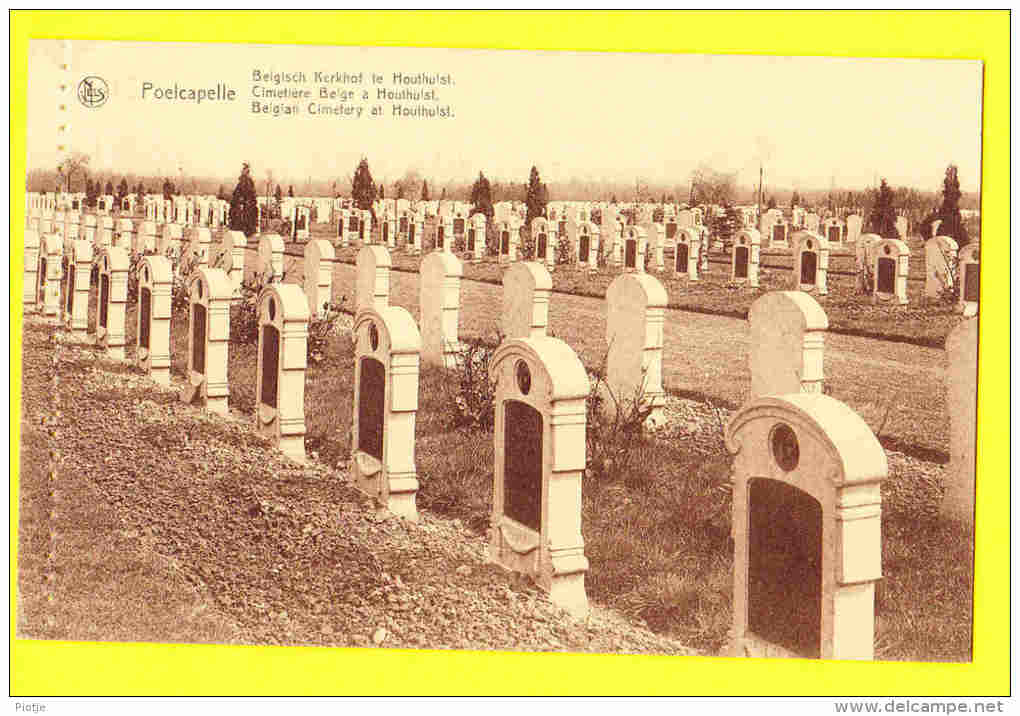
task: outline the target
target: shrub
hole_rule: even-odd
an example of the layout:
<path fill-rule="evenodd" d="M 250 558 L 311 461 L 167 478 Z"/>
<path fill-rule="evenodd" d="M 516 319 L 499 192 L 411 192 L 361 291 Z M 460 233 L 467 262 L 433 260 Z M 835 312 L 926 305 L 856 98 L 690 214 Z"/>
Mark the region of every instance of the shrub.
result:
<path fill-rule="evenodd" d="M 645 441 L 645 422 L 652 412 L 652 406 L 645 396 L 643 386 L 632 396 L 616 396 L 606 381 L 606 355 L 599 366 L 587 369 L 591 388 L 586 402 L 587 422 L 586 440 L 587 444 L 587 474 L 598 482 L 609 481 L 625 476 Z"/>
<path fill-rule="evenodd" d="M 556 256 L 556 265 L 562 265 L 573 264 L 577 261 L 574 252 L 574 247 L 568 236 L 560 236 L 557 243 Z"/>
<path fill-rule="evenodd" d="M 518 260 L 531 261 L 535 260 L 536 243 L 531 234 L 530 227 L 525 227 L 520 230 L 519 235 L 520 239 Z"/>
<path fill-rule="evenodd" d="M 317 364 L 326 360 L 327 354 L 326 350 L 334 333 L 341 315 L 344 311 L 343 306 L 346 301 L 346 296 L 342 296 L 338 302 L 331 302 L 324 305 L 325 313 L 321 317 L 315 311 L 310 319 L 308 327 L 307 350 L 307 359 L 310 364 Z"/>
<path fill-rule="evenodd" d="M 256 345 L 258 340 L 259 325 L 258 314 L 258 302 L 262 288 L 272 276 L 262 273 L 242 282 L 240 290 L 241 297 L 231 308 L 229 341 L 233 344 L 244 345 Z"/>
<path fill-rule="evenodd" d="M 470 427 L 491 430 L 494 423 L 494 407 L 495 385 L 489 374 L 490 361 L 503 337 L 499 336 L 495 346 L 481 343 L 462 343 L 456 355 L 456 364 L 455 368 L 456 394 L 449 417 L 449 428 Z"/>

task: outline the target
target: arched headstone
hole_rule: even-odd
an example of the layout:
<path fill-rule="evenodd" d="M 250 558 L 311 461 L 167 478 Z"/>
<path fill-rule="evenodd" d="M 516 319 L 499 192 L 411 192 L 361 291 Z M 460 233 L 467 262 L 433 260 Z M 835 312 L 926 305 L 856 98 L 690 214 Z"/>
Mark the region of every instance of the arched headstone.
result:
<path fill-rule="evenodd" d="M 874 658 L 874 588 L 881 575 L 881 483 L 888 473 L 885 452 L 865 422 L 846 405 L 824 394 L 787 394 L 754 398 L 731 417 L 726 432 L 726 446 L 735 457 L 733 471 L 734 588 L 732 633 L 735 646 L 760 640 L 808 658 L 870 660 Z"/>
<path fill-rule="evenodd" d="M 809 295 L 798 291 L 768 292 L 751 305 L 748 316 L 750 332 L 749 361 L 752 397 L 797 393 L 823 393 L 824 369 L 824 335 L 828 328 L 827 316 L 816 300 Z"/>
<path fill-rule="evenodd" d="M 792 238 L 792 246 L 794 258 L 793 283 L 796 290 L 807 292 L 816 292 L 820 295 L 828 295 L 827 278 L 829 259 L 829 243 L 823 236 L 806 231 L 801 231 L 794 234 Z"/>
<path fill-rule="evenodd" d="M 207 411 L 226 416 L 228 412 L 229 387 L 227 366 L 229 345 L 230 307 L 234 289 L 231 280 L 223 269 L 203 267 L 193 272 L 189 281 L 189 307 L 188 378 L 181 392 L 181 400 L 187 404 L 202 403 Z"/>
<path fill-rule="evenodd" d="M 976 443 L 977 416 L 976 411 L 978 383 L 978 318 L 970 318 L 960 323 L 951 331 L 946 340 L 946 356 L 947 362 L 946 383 L 947 410 L 950 421 L 950 461 L 945 474 L 945 493 L 941 507 L 942 516 L 973 526 L 975 501 Z"/>
<path fill-rule="evenodd" d="M 545 335 L 548 323 L 548 308 L 552 285 L 552 280 L 548 270 L 539 262 L 520 262 L 510 267 L 503 276 L 503 308 L 502 331 L 505 338 L 524 338 Z"/>
<path fill-rule="evenodd" d="M 125 329 L 128 275 L 130 263 L 128 255 L 125 251 L 117 247 L 110 247 L 101 253 L 99 259 L 99 285 L 97 315 L 97 344 L 106 348 L 107 357 L 117 360 L 125 360 Z"/>
<path fill-rule="evenodd" d="M 556 604 L 576 616 L 586 615 L 588 607 L 583 578 L 589 566 L 584 554 L 581 530 L 581 481 L 586 459 L 586 400 L 590 387 L 586 372 L 573 350 L 564 341 L 546 336 L 506 339 L 492 357 L 489 374 L 495 382 L 495 461 L 492 514 L 489 533 L 489 558 L 502 567 L 531 576 Z"/>
<path fill-rule="evenodd" d="M 73 240 L 67 253 L 67 264 L 63 300 L 63 322 L 75 338 L 84 339 L 88 332 L 88 309 L 91 277 L 93 261 L 93 248 L 91 243 L 84 240 Z"/>
<path fill-rule="evenodd" d="M 481 261 L 484 256 L 486 245 L 486 218 L 485 214 L 477 213 L 471 217 L 467 237 L 467 251 L 471 256 L 471 261 Z"/>
<path fill-rule="evenodd" d="M 925 298 L 938 298 L 944 290 L 951 289 L 954 285 L 954 275 L 957 262 L 958 246 L 955 240 L 947 236 L 937 236 L 926 240 L 925 245 Z"/>
<path fill-rule="evenodd" d="M 137 316 L 136 347 L 136 360 L 140 368 L 159 384 L 170 385 L 170 325 L 173 276 L 171 264 L 166 257 L 153 255 L 143 258 L 139 267 L 139 296 Z"/>
<path fill-rule="evenodd" d="M 665 289 L 657 279 L 643 272 L 619 275 L 609 286 L 606 293 L 608 353 L 606 367 L 606 384 L 612 393 L 605 406 L 614 415 L 618 406 L 622 407 L 626 414 L 631 406 L 650 409 L 647 423 L 654 425 L 662 424 L 665 393 L 663 387 L 662 362 L 664 311 L 668 301 Z"/>
<path fill-rule="evenodd" d="M 874 290 L 873 294 L 874 300 L 885 300 L 894 302 L 900 305 L 906 305 L 908 301 L 907 294 L 907 279 L 909 267 L 909 249 L 903 241 L 895 239 L 882 239 L 872 245 L 873 261 Z"/>
<path fill-rule="evenodd" d="M 243 232 L 231 230 L 223 232 L 218 260 L 214 268 L 222 269 L 230 281 L 234 297 L 239 297 L 244 275 L 245 255 L 245 248 L 247 244 L 247 238 Z"/>
<path fill-rule="evenodd" d="M 363 247 L 359 252 L 356 261 L 356 271 L 357 277 L 355 303 L 357 314 L 369 307 L 382 307 L 389 304 L 389 294 L 390 290 L 389 275 L 392 264 L 390 254 L 385 247 L 375 245 Z"/>
<path fill-rule="evenodd" d="M 744 283 L 753 288 L 757 288 L 759 284 L 758 274 L 760 255 L 760 236 L 758 232 L 752 229 L 743 229 L 735 235 L 731 264 L 731 280 L 735 282 Z"/>
<path fill-rule="evenodd" d="M 264 284 L 277 283 L 283 280 L 284 267 L 283 263 L 284 245 L 282 237 L 277 234 L 264 234 L 258 238 L 258 254 L 255 270 L 257 275 L 261 277 Z"/>
<path fill-rule="evenodd" d="M 963 247 L 959 252 L 958 272 L 960 279 L 960 292 L 959 307 L 965 316 L 970 317 L 977 314 L 980 294 L 980 247 L 976 241 Z"/>
<path fill-rule="evenodd" d="M 326 308 L 332 300 L 332 277 L 335 258 L 334 248 L 327 240 L 315 239 L 307 243 L 304 250 L 304 290 L 309 304 L 311 315 L 315 317 L 323 317 L 326 313 Z"/>
<path fill-rule="evenodd" d="M 309 313 L 307 298 L 297 284 L 276 283 L 267 286 L 258 299 L 259 339 L 256 390 L 256 431 L 271 439 L 279 451 L 300 462 L 305 462 L 305 434 L 304 401 Z"/>
<path fill-rule="evenodd" d="M 428 254 L 422 261 L 419 272 L 420 290 L 419 307 L 420 311 L 421 355 L 425 362 L 455 369 L 460 349 L 458 334 L 458 325 L 460 302 L 460 284 L 463 271 L 461 262 L 455 255 L 444 250 L 438 250 Z"/>
<path fill-rule="evenodd" d="M 402 306 L 366 307 L 358 311 L 354 327 L 356 364 L 352 440 L 352 475 L 355 486 L 394 513 L 411 521 L 417 521 L 416 494 L 419 486 L 415 464 L 415 418 L 417 410 L 421 338 L 411 315 Z"/>

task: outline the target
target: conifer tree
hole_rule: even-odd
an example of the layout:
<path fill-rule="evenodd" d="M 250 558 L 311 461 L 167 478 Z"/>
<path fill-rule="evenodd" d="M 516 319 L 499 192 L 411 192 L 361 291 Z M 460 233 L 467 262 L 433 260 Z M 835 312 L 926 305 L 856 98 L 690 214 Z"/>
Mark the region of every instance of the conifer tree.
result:
<path fill-rule="evenodd" d="M 256 227 L 258 216 L 256 192 L 254 182 L 251 177 L 250 166 L 246 161 L 242 166 L 242 170 L 230 201 L 229 224 L 229 229 L 243 232 L 247 238 L 256 233 Z"/>
<path fill-rule="evenodd" d="M 376 196 L 376 189 L 372 179 L 368 163 L 366 158 L 362 158 L 357 167 L 352 182 L 352 197 L 355 207 L 362 210 L 367 210 L 371 208 Z"/>
<path fill-rule="evenodd" d="M 530 226 L 533 219 L 539 217 L 544 216 L 546 206 L 548 202 L 548 193 L 541 181 L 537 167 L 533 166 L 530 172 L 525 201 L 527 214 L 526 215 L 526 226 Z"/>
<path fill-rule="evenodd" d="M 868 221 L 868 232 L 876 234 L 884 238 L 898 238 L 896 227 L 896 213 L 893 202 L 893 192 L 883 177 L 880 185 L 877 196 Z"/>
<path fill-rule="evenodd" d="M 490 183 L 480 170 L 478 178 L 472 186 L 471 192 L 472 214 L 477 213 L 481 213 L 485 215 L 488 221 L 491 221 L 494 215 L 494 209 L 492 199 L 492 192 Z"/>

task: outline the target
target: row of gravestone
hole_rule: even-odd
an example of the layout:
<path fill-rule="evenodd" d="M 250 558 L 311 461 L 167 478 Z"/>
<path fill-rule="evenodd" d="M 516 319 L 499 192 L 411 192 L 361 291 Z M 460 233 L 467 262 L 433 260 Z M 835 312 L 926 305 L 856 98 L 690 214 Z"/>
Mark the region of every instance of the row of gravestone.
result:
<path fill-rule="evenodd" d="M 868 660 L 873 657 L 874 583 L 881 575 L 880 484 L 888 472 L 885 454 L 869 427 L 849 407 L 822 393 L 825 311 L 804 292 L 774 292 L 757 299 L 749 314 L 751 398 L 729 421 L 725 441 L 733 455 L 734 639 L 764 639 L 799 655 Z M 504 276 L 502 342 L 489 363 L 495 385 L 494 486 L 488 548 L 495 563 L 532 576 L 555 602 L 576 615 L 588 611 L 583 577 L 588 568 L 581 531 L 581 478 L 586 462 L 586 400 L 591 389 L 587 373 L 571 346 L 546 334 L 552 279 L 541 263 L 527 262 L 513 265 Z M 448 364 L 456 348 L 461 266 L 455 256 L 435 251 L 421 265 L 421 330 L 405 308 L 389 305 L 389 253 L 383 246 L 367 246 L 358 254 L 352 459 L 353 484 L 397 514 L 416 521 L 415 422 L 421 359 Z M 304 460 L 304 396 L 307 326 L 314 300 L 294 284 L 269 283 L 258 298 L 259 331 L 255 426 L 289 456 Z M 607 386 L 618 395 L 650 402 L 652 422 L 662 418 L 662 335 L 666 297 L 662 285 L 648 274 L 622 274 L 607 290 Z M 227 355 L 233 283 L 222 269 L 200 267 L 189 284 L 188 370 L 181 398 L 223 415 L 228 408 Z M 954 412 L 947 503 L 965 517 L 973 512 L 973 439 L 976 378 L 976 320 L 965 321 L 948 340 L 950 393 L 962 412 Z M 170 262 L 162 256 L 145 256 L 139 267 L 136 361 L 159 382 L 169 384 Z M 113 245 L 100 250 L 96 339 L 112 358 L 124 360 L 128 255 Z M 59 292 L 57 312 L 75 336 L 85 337 L 92 255 L 87 241 L 69 242 L 67 278 L 51 287 L 51 248 L 41 251 L 38 272 L 46 295 Z M 332 275 L 327 241 L 306 248 L 307 272 L 320 291 L 323 272 Z M 49 234 L 43 241 L 55 250 L 59 239 Z"/>

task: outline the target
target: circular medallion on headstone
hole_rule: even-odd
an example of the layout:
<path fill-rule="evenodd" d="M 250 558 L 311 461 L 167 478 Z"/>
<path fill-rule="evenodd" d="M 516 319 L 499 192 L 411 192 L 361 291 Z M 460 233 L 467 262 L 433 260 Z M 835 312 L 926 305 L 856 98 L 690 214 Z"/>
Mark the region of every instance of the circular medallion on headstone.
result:
<path fill-rule="evenodd" d="M 522 394 L 526 395 L 530 392 L 531 384 L 531 377 L 530 370 L 526 362 L 522 360 L 519 360 L 515 367 L 516 382 Z"/>
<path fill-rule="evenodd" d="M 889 246 L 888 245 L 884 247 L 884 252 L 887 256 L 888 255 L 891 253 L 891 250 Z"/>
<path fill-rule="evenodd" d="M 379 343 L 379 336 L 377 326 L 373 323 L 369 324 L 368 334 L 371 350 L 375 351 L 378 347 Z"/>
<path fill-rule="evenodd" d="M 811 249 L 812 247 L 812 241 L 809 239 L 806 243 L 806 247 L 807 249 Z"/>
<path fill-rule="evenodd" d="M 794 470 L 797 466 L 799 461 L 799 444 L 795 433 L 791 427 L 785 424 L 779 424 L 773 428 L 770 437 L 770 445 L 773 457 L 781 469 L 787 472 Z"/>

